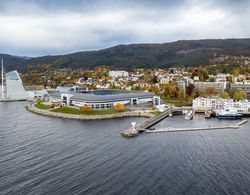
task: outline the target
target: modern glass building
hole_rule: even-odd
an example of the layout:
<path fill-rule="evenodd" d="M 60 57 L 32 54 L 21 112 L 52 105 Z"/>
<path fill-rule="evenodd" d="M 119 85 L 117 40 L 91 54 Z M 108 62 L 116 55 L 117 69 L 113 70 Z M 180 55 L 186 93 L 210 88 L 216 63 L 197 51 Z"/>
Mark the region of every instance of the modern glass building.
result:
<path fill-rule="evenodd" d="M 26 100 L 27 98 L 27 93 L 24 87 L 21 79 L 17 71 L 12 71 L 5 74 L 5 78 L 6 82 L 4 88 L 5 88 L 4 92 L 5 91 L 2 95 L 1 99 L 5 101 L 17 101 Z"/>
<path fill-rule="evenodd" d="M 68 90 L 68 88 L 66 93 L 65 90 L 58 91 L 54 91 L 50 94 L 52 101 L 59 103 L 60 102 L 66 104 L 64 105 L 80 107 L 81 106 L 89 106 L 96 110 L 103 109 L 109 109 L 114 107 L 117 103 L 123 104 L 127 106 L 148 105 L 152 105 L 156 106 L 160 105 L 161 99 L 160 101 L 160 97 L 151 92 L 136 91 L 120 90 L 102 90 L 86 91 L 82 93 L 79 93 L 78 91 L 74 91 L 70 90 Z"/>

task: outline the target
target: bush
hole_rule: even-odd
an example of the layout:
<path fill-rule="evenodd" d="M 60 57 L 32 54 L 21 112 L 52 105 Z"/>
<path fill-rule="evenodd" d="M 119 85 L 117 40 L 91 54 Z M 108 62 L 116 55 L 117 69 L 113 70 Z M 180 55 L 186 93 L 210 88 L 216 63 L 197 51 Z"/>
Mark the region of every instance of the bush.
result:
<path fill-rule="evenodd" d="M 52 109 L 59 106 L 59 104 L 57 103 L 52 103 L 50 106 Z"/>
<path fill-rule="evenodd" d="M 119 103 L 115 105 L 115 110 L 121 112 L 119 111 L 124 111 L 125 109 L 125 108 L 124 104 Z"/>
<path fill-rule="evenodd" d="M 80 108 L 78 108 L 82 111 L 85 111 L 90 112 L 88 111 L 93 111 L 93 108 L 89 106 L 80 106 Z"/>
<path fill-rule="evenodd" d="M 60 108 L 63 112 L 66 108 L 66 106 L 61 106 Z"/>

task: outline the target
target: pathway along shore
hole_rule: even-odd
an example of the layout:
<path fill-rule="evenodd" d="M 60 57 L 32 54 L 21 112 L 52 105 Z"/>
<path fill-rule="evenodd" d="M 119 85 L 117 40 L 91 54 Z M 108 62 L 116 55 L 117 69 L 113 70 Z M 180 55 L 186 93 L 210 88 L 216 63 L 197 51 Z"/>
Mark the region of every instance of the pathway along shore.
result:
<path fill-rule="evenodd" d="M 59 118 L 69 119 L 78 120 L 93 120 L 110 119 L 126 117 L 153 117 L 154 115 L 148 112 L 144 111 L 130 111 L 118 113 L 102 115 L 83 115 L 69 114 L 53 112 L 48 110 L 43 110 L 35 107 L 34 104 L 34 103 L 27 105 L 26 108 L 27 110 L 34 113 L 41 115 L 54 117 Z"/>

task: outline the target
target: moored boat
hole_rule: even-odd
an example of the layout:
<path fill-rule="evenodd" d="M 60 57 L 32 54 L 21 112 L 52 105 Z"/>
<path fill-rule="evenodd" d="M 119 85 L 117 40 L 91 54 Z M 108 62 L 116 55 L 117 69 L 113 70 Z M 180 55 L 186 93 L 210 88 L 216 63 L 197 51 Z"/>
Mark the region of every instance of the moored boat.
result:
<path fill-rule="evenodd" d="M 216 117 L 220 119 L 241 119 L 243 115 L 242 113 L 235 109 L 229 108 L 225 108 L 227 109 L 218 110 L 216 113 Z"/>
<path fill-rule="evenodd" d="M 193 110 L 189 110 L 191 111 L 184 111 L 186 121 L 187 120 L 192 120 L 194 116 L 195 111 Z"/>

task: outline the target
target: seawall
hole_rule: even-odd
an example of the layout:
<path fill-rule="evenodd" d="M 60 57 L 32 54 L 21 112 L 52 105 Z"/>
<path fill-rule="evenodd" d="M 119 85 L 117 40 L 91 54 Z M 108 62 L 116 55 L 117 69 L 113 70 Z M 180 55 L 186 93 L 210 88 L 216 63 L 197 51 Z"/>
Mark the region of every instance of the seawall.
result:
<path fill-rule="evenodd" d="M 153 117 L 153 114 L 143 111 L 130 111 L 112 114 L 100 115 L 83 115 L 69 114 L 53 112 L 52 111 L 39 109 L 34 106 L 34 104 L 29 104 L 26 108 L 28 111 L 41 115 L 54 117 L 59 118 L 69 119 L 78 120 L 94 120 L 109 119 L 127 117 Z"/>

